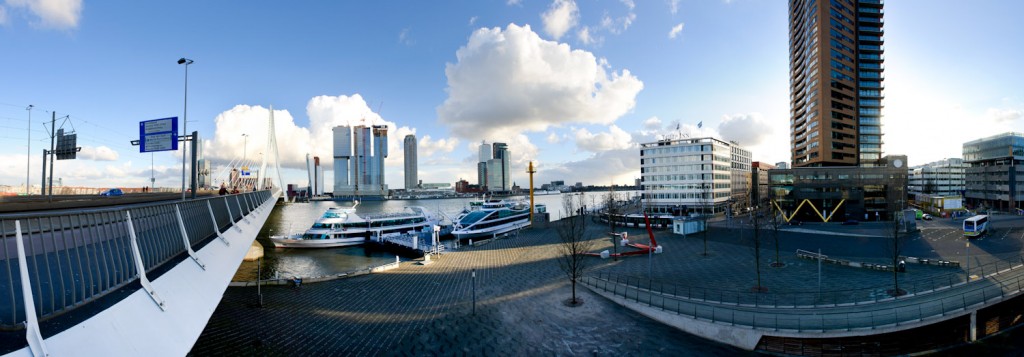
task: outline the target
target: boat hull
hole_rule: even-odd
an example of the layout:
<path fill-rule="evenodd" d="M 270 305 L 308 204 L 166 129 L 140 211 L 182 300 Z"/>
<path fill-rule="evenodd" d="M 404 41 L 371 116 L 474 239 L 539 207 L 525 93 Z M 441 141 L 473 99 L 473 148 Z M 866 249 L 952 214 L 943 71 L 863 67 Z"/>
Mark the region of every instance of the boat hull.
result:
<path fill-rule="evenodd" d="M 530 224 L 528 219 L 511 222 L 499 226 L 489 227 L 485 229 L 475 229 L 455 230 L 450 233 L 457 239 L 462 240 L 482 237 L 489 238 L 519 229 L 529 227 Z"/>
<path fill-rule="evenodd" d="M 328 239 L 295 239 L 280 237 L 271 237 L 271 241 L 276 248 L 329 248 L 351 246 L 360 245 L 365 243 L 365 238 L 350 238 Z"/>

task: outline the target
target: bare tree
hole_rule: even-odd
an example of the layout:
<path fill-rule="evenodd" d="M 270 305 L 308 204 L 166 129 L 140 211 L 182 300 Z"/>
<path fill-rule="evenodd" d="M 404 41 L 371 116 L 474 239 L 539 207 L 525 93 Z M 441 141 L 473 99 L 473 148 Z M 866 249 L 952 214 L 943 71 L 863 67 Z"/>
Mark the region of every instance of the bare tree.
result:
<path fill-rule="evenodd" d="M 784 213 L 778 209 L 778 207 L 773 198 L 775 194 L 774 190 L 769 190 L 769 199 L 759 204 L 763 206 L 767 205 L 769 207 L 765 211 L 770 213 L 770 215 L 767 222 L 772 230 L 772 236 L 774 241 L 775 255 L 775 259 L 771 266 L 774 267 L 780 267 L 784 265 L 780 259 L 780 250 L 779 246 L 780 230 L 785 222 L 783 215 Z"/>
<path fill-rule="evenodd" d="M 579 211 L 585 202 L 582 194 L 577 195 L 562 195 L 563 212 L 570 213 L 570 216 L 560 219 L 557 225 L 557 233 L 560 239 L 559 250 L 560 255 L 558 261 L 560 267 L 571 281 L 572 292 L 571 307 L 581 304 L 576 295 L 576 286 L 586 269 L 588 259 L 586 255 L 593 247 L 595 242 L 586 238 L 586 217 Z"/>
<path fill-rule="evenodd" d="M 712 188 L 713 184 L 702 183 L 700 192 L 701 196 L 700 203 L 701 201 L 702 209 L 701 219 L 703 226 L 703 244 L 704 250 L 702 255 L 706 256 L 708 255 L 707 246 L 708 233 L 709 229 L 708 222 L 710 215 L 714 214 L 714 199 L 712 196 L 714 193 Z M 711 206 L 711 214 L 707 213 L 706 210 L 710 204 Z"/>
<path fill-rule="evenodd" d="M 618 241 L 618 235 L 615 234 L 615 216 L 618 212 L 617 208 L 615 207 L 617 196 L 612 188 L 610 187 L 608 192 L 605 197 L 605 210 L 607 215 L 611 236 L 613 251 L 613 258 L 616 262 L 618 259 L 617 253 Z"/>
<path fill-rule="evenodd" d="M 760 269 L 761 265 L 761 237 L 763 229 L 763 224 L 765 220 L 764 212 L 765 210 L 759 208 L 751 212 L 749 221 L 752 225 L 754 258 L 755 258 L 755 269 L 757 281 L 757 284 L 753 291 L 762 292 L 768 290 L 761 283 L 761 273 Z M 742 230 L 742 223 L 741 225 L 741 232 Z"/>

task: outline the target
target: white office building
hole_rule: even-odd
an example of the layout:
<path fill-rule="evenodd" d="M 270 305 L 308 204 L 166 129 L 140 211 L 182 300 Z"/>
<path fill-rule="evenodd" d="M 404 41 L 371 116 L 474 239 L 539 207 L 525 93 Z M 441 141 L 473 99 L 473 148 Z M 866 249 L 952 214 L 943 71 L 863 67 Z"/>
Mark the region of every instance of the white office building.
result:
<path fill-rule="evenodd" d="M 746 166 L 745 182 L 749 182 L 750 162 L 750 152 L 744 149 L 733 150 L 734 144 L 710 137 L 688 138 L 665 139 L 654 142 L 641 144 L 641 180 L 645 203 L 652 212 L 679 215 L 691 213 L 725 213 L 734 194 L 733 187 L 734 160 L 738 166 L 736 172 Z"/>
<path fill-rule="evenodd" d="M 916 197 L 920 195 L 939 196 L 961 196 L 966 186 L 965 176 L 967 166 L 962 158 L 949 158 L 946 159 L 922 165 L 912 167 L 909 171 L 908 184 L 908 191 L 912 197 Z"/>

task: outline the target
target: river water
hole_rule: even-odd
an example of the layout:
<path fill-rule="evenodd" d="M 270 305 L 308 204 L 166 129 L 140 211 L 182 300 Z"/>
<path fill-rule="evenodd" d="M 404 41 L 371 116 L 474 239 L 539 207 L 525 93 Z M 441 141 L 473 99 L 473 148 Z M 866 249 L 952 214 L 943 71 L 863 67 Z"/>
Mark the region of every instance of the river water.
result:
<path fill-rule="evenodd" d="M 238 281 L 255 281 L 258 267 L 263 279 L 295 277 L 314 277 L 332 275 L 366 268 L 392 262 L 396 259 L 393 253 L 357 246 L 317 249 L 275 248 L 269 239 L 270 235 L 286 235 L 292 233 L 300 233 L 308 228 L 330 207 L 342 205 L 347 207 L 352 202 L 315 201 L 307 203 L 296 203 L 276 206 L 271 213 L 257 237 L 257 241 L 264 247 L 264 257 L 260 266 L 255 262 L 242 262 L 233 280 Z M 433 212 L 444 212 L 453 217 L 474 199 L 458 199 L 363 201 L 357 207 L 357 214 L 369 214 L 383 212 L 400 212 L 407 206 L 422 206 Z M 552 220 L 560 219 L 564 215 L 562 211 L 562 194 L 535 196 L 535 204 L 545 204 Z M 584 196 L 584 204 L 588 207 L 599 205 L 606 192 L 586 192 Z M 637 196 L 637 191 L 619 191 L 615 194 L 621 199 Z"/>

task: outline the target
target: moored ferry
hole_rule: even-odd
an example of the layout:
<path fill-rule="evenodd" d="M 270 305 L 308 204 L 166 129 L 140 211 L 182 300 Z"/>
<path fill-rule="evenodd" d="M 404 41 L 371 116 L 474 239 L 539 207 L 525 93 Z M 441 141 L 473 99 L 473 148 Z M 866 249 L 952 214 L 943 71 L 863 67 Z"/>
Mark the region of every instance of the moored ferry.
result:
<path fill-rule="evenodd" d="M 357 200 L 351 207 L 330 207 L 305 233 L 286 236 L 274 236 L 270 238 L 275 247 L 286 248 L 324 248 L 348 246 L 362 244 L 369 239 L 390 233 L 411 233 L 429 230 L 432 225 L 440 225 L 440 220 L 423 207 L 409 206 L 403 212 L 395 213 L 385 213 L 369 215 L 360 215 L 356 213 Z"/>
<path fill-rule="evenodd" d="M 479 237 L 492 237 L 504 233 L 530 226 L 530 206 L 524 202 L 497 200 L 487 200 L 480 205 L 463 211 L 454 221 L 454 226 L 452 234 L 456 239 L 467 239 Z M 541 213 L 547 208 L 543 205 L 536 205 L 536 210 Z"/>

